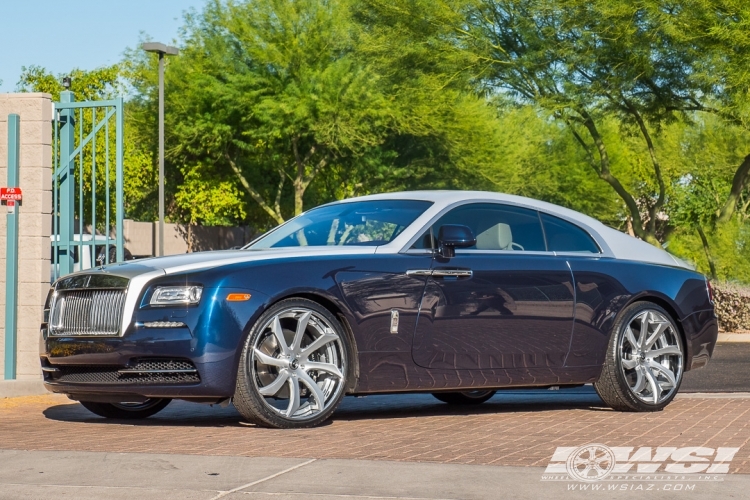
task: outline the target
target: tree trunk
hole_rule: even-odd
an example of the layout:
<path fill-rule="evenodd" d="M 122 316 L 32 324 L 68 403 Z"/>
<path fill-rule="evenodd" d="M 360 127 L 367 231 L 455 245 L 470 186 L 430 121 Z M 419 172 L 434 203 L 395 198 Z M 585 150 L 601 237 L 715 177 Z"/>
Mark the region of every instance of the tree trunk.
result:
<path fill-rule="evenodd" d="M 620 182 L 618 178 L 610 172 L 610 162 L 606 145 L 591 115 L 584 108 L 580 108 L 575 111 L 581 116 L 581 122 L 591 137 L 599 157 L 599 161 L 595 162 L 591 149 L 574 127 L 570 126 L 576 139 L 582 146 L 587 153 L 590 164 L 599 177 L 611 186 L 624 202 L 630 214 L 633 233 L 639 238 L 661 249 L 661 244 L 656 237 L 654 232 L 649 230 L 644 223 L 637 204 L 633 197 Z"/>
<path fill-rule="evenodd" d="M 697 231 L 701 239 L 703 246 L 709 265 L 710 273 L 710 277 L 715 280 L 717 278 L 717 274 L 715 264 L 711 254 L 708 241 L 706 236 L 702 228 L 698 224 Z"/>
<path fill-rule="evenodd" d="M 726 201 L 719 214 L 717 221 L 719 224 L 727 222 L 730 220 L 736 209 L 737 204 L 741 196 L 742 192 L 750 177 L 750 155 L 747 155 L 744 160 L 737 170 L 734 176 L 731 189 Z"/>
<path fill-rule="evenodd" d="M 306 188 L 306 184 L 300 178 L 296 178 L 294 182 L 294 216 L 301 214 L 303 211 L 303 199 Z"/>

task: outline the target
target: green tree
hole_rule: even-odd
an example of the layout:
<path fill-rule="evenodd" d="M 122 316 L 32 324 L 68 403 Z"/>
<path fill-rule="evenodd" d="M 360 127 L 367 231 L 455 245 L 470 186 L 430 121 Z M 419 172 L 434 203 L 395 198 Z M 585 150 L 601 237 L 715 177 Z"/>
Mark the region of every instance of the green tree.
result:
<path fill-rule="evenodd" d="M 499 160 L 492 148 L 499 136 L 494 110 L 484 99 L 455 87 L 438 91 L 411 80 L 407 85 L 372 58 L 365 57 L 361 49 L 366 38 L 352 18 L 352 2 L 271 0 L 263 2 L 210 2 L 202 12 L 187 15 L 180 57 L 170 59 L 167 74 L 167 158 L 174 176 L 172 192 L 184 182 L 190 169 L 200 168 L 213 179 L 233 183 L 275 224 L 305 209 L 305 197 L 317 203 L 355 194 L 420 185 L 459 187 L 480 176 L 468 167 Z M 142 136 L 150 126 L 147 116 L 153 116 L 155 86 L 153 60 L 134 50 L 127 58 L 125 73 L 139 95 L 133 100 L 143 118 L 134 120 Z"/>
<path fill-rule="evenodd" d="M 675 47 L 690 53 L 691 60 L 689 81 L 704 91 L 694 100 L 692 108 L 697 111 L 715 114 L 720 117 L 729 125 L 750 130 L 750 74 L 747 70 L 750 64 L 750 4 L 742 0 L 685 0 L 672 4 L 651 0 L 655 5 L 652 9 L 660 15 L 659 21 L 675 43 Z M 743 155 L 738 161 L 714 221 L 719 224 L 728 222 L 749 197 L 748 192 L 750 185 L 750 147 L 746 147 Z"/>

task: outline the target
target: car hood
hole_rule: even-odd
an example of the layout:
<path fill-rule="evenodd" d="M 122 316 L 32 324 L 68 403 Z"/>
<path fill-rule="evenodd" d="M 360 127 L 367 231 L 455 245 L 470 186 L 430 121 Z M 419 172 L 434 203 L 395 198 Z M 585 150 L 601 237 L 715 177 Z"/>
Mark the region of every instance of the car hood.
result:
<path fill-rule="evenodd" d="M 130 277 L 146 273 L 169 274 L 198 271 L 224 265 L 248 262 L 293 258 L 344 255 L 370 255 L 376 252 L 377 247 L 289 247 L 260 250 L 231 250 L 198 252 L 168 256 L 142 259 L 110 265 L 100 269 L 105 272 Z"/>

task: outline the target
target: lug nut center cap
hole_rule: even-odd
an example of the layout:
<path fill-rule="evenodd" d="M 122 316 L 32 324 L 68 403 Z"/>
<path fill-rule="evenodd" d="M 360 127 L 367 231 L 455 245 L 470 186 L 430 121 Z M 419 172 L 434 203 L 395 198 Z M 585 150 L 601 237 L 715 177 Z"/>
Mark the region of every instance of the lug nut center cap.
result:
<path fill-rule="evenodd" d="M 299 363 L 297 359 L 296 358 L 291 360 L 290 367 L 291 369 L 295 370 L 299 368 Z"/>

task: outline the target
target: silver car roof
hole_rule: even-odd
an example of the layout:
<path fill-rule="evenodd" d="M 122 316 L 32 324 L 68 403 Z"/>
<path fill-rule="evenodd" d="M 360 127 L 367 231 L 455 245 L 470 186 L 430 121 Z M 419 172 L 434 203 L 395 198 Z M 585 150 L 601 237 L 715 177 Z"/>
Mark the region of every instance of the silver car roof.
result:
<path fill-rule="evenodd" d="M 488 202 L 501 203 L 533 209 L 567 220 L 586 230 L 597 242 L 602 250 L 602 256 L 619 259 L 682 267 L 692 270 L 691 266 L 662 249 L 614 229 L 587 215 L 558 205 L 525 197 L 494 192 L 472 191 L 431 190 L 427 191 L 408 191 L 370 195 L 344 200 L 338 203 L 348 203 L 358 201 L 395 200 L 420 200 L 432 202 L 432 206 L 427 210 L 406 230 L 391 242 L 378 248 L 378 253 L 388 253 L 402 251 L 440 216 L 451 208 L 464 204 Z"/>

